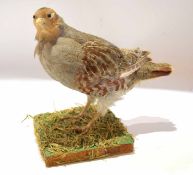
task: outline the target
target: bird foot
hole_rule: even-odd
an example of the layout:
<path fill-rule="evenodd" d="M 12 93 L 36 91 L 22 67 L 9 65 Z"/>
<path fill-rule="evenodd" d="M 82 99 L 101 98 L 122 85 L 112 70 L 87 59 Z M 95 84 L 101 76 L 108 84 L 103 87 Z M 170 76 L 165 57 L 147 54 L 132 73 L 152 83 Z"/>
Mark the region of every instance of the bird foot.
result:
<path fill-rule="evenodd" d="M 81 127 L 74 127 L 73 130 L 74 130 L 78 133 L 82 133 L 83 134 L 87 133 L 96 121 L 100 116 L 100 113 L 97 113 L 95 117 L 85 126 Z"/>
<path fill-rule="evenodd" d="M 65 116 L 61 119 L 65 119 L 63 120 L 68 119 L 73 119 L 71 120 L 82 119 L 84 115 L 85 114 L 80 114 L 82 113 L 72 116 Z"/>
<path fill-rule="evenodd" d="M 85 125 L 87 126 L 79 127 L 75 127 L 71 129 L 75 131 L 78 133 L 85 134 L 89 131 L 90 127 L 91 126 Z"/>

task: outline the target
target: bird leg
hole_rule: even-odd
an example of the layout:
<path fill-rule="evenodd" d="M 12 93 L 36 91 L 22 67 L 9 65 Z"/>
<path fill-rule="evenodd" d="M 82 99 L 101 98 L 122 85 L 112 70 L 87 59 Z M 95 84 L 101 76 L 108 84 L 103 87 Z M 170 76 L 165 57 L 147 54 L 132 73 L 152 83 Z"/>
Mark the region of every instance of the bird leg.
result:
<path fill-rule="evenodd" d="M 100 118 L 101 114 L 97 112 L 90 122 L 85 126 L 81 127 L 74 127 L 73 130 L 78 131 L 76 132 L 83 133 L 84 134 L 88 132 L 88 131 L 99 118 Z"/>
<path fill-rule="evenodd" d="M 85 106 L 81 112 L 77 115 L 77 118 L 83 117 L 85 113 L 86 113 L 90 106 L 93 101 L 93 99 L 89 97 L 88 96 L 87 102 Z"/>
<path fill-rule="evenodd" d="M 89 130 L 93 125 L 100 117 L 105 115 L 109 106 L 111 105 L 109 104 L 113 102 L 113 100 L 109 100 L 107 97 L 105 98 L 98 99 L 96 107 L 96 111 L 97 111 L 94 115 L 92 119 L 91 119 L 87 125 L 80 127 L 75 127 L 72 129 L 80 133 L 84 134 L 88 132 Z M 111 101 L 108 103 L 106 102 Z"/>
<path fill-rule="evenodd" d="M 71 116 L 67 116 L 63 118 L 65 119 L 75 119 L 82 118 L 89 108 L 92 102 L 93 102 L 93 98 L 89 97 L 87 98 L 87 102 L 82 111 L 77 115 Z"/>

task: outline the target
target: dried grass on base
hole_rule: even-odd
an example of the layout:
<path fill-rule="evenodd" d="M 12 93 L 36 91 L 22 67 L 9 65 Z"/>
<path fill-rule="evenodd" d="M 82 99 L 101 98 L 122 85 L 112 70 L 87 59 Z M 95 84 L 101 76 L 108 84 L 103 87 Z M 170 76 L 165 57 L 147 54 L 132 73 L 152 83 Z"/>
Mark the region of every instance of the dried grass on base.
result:
<path fill-rule="evenodd" d="M 77 107 L 75 108 L 67 109 L 62 111 L 58 111 L 53 113 L 46 113 L 37 115 L 33 117 L 34 121 L 35 134 L 37 139 L 38 144 L 40 148 L 41 153 L 44 159 L 51 157 L 55 157 L 60 155 L 64 155 L 70 153 L 83 151 L 85 150 L 115 147 L 122 144 L 133 144 L 134 141 L 132 137 L 127 131 L 123 125 L 118 118 L 116 118 L 112 112 L 108 111 L 106 115 L 100 118 L 86 134 L 77 133 L 73 130 L 71 128 L 75 126 L 84 126 L 91 120 L 93 116 L 96 112 L 94 108 L 95 107 L 91 107 L 83 118 L 73 119 L 73 117 L 79 114 L 83 107 Z"/>

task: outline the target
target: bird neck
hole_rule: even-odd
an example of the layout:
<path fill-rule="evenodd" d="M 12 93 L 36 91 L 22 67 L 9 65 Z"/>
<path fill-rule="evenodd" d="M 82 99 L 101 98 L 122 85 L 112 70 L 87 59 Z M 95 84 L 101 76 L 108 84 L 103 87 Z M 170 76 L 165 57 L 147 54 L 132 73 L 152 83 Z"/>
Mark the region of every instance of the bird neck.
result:
<path fill-rule="evenodd" d="M 37 31 L 36 35 L 36 39 L 38 42 L 47 43 L 55 44 L 58 38 L 59 37 L 61 36 L 63 31 L 59 28 L 57 27 L 54 28 L 40 31 Z"/>
<path fill-rule="evenodd" d="M 56 43 L 58 38 L 62 36 L 63 36 L 64 32 L 65 24 L 62 19 L 63 18 L 59 18 L 59 19 L 56 25 L 55 26 L 55 27 L 45 29 L 41 30 L 38 30 L 36 34 L 36 39 L 39 43 L 43 43 L 44 44 L 49 43 L 53 45 Z"/>

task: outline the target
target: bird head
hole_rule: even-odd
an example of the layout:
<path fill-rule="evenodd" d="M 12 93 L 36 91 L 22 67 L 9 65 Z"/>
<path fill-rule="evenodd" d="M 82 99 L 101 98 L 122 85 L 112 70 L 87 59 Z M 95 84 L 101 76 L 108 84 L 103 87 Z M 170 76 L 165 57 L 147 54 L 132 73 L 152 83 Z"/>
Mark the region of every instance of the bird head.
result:
<path fill-rule="evenodd" d="M 139 80 L 142 80 L 154 78 L 158 77 L 163 76 L 169 75 L 172 71 L 172 68 L 170 64 L 164 63 L 160 63 L 146 62 L 136 73 L 137 76 Z"/>
<path fill-rule="evenodd" d="M 36 38 L 38 41 L 51 42 L 56 42 L 57 38 L 62 34 L 63 30 L 63 21 L 62 19 L 53 9 L 44 7 L 39 9 L 38 9 L 33 16 L 33 20 L 35 27 L 37 31 Z"/>

